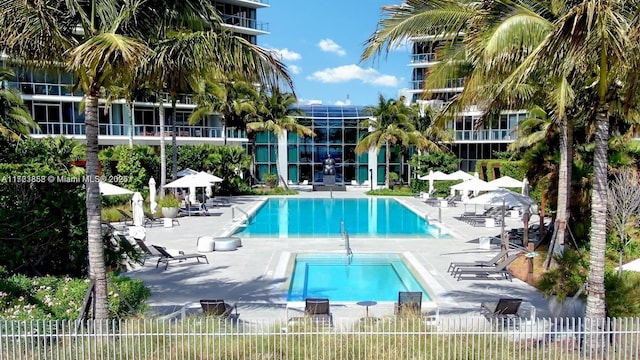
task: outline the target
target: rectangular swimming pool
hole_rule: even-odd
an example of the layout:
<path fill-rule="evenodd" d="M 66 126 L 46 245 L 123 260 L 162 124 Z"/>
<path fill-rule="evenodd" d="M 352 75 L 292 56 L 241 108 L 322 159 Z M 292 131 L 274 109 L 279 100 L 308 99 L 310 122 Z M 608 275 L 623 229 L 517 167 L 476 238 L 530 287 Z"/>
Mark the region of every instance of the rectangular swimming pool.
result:
<path fill-rule="evenodd" d="M 449 236 L 441 233 L 441 228 L 430 224 L 425 218 L 420 216 L 392 198 L 360 198 L 356 199 L 306 198 L 269 198 L 251 218 L 246 227 L 239 229 L 239 236 L 246 237 L 274 237 L 278 238 L 305 237 L 335 237 L 340 235 L 341 228 L 341 221 L 344 221 L 345 228 L 351 237 L 394 238 L 436 238 Z"/>
<path fill-rule="evenodd" d="M 398 254 L 354 254 L 349 262 L 347 255 L 333 254 L 296 254 L 287 297 L 287 301 L 303 301 L 307 298 L 328 298 L 334 302 L 345 302 L 372 301 L 385 302 L 397 301 L 399 291 L 421 291 L 423 295 L 423 301 L 427 302 L 432 300 L 428 293 L 422 286 L 406 264 L 402 256 Z"/>

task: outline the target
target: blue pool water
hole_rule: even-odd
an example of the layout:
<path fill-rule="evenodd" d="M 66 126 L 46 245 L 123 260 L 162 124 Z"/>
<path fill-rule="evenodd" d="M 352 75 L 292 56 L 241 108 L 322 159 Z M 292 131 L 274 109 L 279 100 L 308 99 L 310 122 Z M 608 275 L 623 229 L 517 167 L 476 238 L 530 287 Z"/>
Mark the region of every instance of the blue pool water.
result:
<path fill-rule="evenodd" d="M 332 301 L 397 301 L 399 291 L 423 291 L 423 301 L 431 301 L 430 297 L 405 264 L 401 256 L 397 254 L 354 254 L 349 265 L 346 255 L 325 254 L 303 255 L 297 254 L 287 298 L 288 301 L 302 301 L 306 298 L 328 298 Z"/>
<path fill-rule="evenodd" d="M 340 221 L 344 219 L 345 228 L 351 237 L 433 237 L 441 237 L 440 228 L 431 225 L 424 219 L 395 200 L 390 198 L 333 199 L 277 198 L 271 198 L 261 207 L 250 221 L 248 226 L 239 230 L 242 237 L 335 237 L 340 235 Z"/>

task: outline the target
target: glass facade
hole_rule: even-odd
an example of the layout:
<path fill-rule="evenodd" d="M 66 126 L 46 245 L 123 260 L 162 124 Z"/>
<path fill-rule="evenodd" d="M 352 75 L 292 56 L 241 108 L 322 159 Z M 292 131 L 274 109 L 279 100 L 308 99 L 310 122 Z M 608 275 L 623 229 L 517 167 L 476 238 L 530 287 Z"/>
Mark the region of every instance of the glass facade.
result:
<path fill-rule="evenodd" d="M 367 135 L 368 131 L 359 127 L 362 120 L 370 118 L 365 112 L 365 107 L 359 106 L 346 106 L 306 105 L 293 108 L 306 114 L 296 116 L 299 123 L 312 129 L 316 134 L 316 138 L 300 137 L 294 133 L 288 133 L 286 140 L 286 169 L 280 169 L 286 172 L 286 178 L 293 183 L 315 183 L 322 182 L 323 176 L 323 162 L 330 156 L 336 162 L 336 183 L 350 184 L 354 181 L 360 184 L 369 178 L 368 167 L 369 157 L 367 152 L 356 154 L 356 146 L 360 138 Z M 277 140 L 273 135 L 260 134 L 256 140 L 256 151 L 257 176 L 260 180 L 267 171 L 275 172 Z M 380 152 L 384 162 L 384 148 Z M 384 166 L 383 173 L 377 179 L 384 179 Z"/>

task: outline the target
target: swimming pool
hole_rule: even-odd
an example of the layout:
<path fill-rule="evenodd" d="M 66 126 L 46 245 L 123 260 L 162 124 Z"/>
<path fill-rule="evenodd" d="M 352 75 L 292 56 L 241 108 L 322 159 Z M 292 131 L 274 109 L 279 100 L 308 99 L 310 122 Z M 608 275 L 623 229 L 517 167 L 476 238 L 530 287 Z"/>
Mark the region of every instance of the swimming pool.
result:
<path fill-rule="evenodd" d="M 345 228 L 351 237 L 391 238 L 390 237 L 408 238 L 428 237 L 432 238 L 444 236 L 439 227 L 433 225 L 394 199 L 390 198 L 327 199 L 309 198 L 271 198 L 266 201 L 250 220 L 247 226 L 239 229 L 238 233 L 244 237 L 277 237 L 281 238 L 300 237 L 339 237 L 341 221 L 344 220 Z"/>
<path fill-rule="evenodd" d="M 383 301 L 397 301 L 399 291 L 422 291 L 424 303 L 433 300 L 407 266 L 402 256 L 398 254 L 354 254 L 349 262 L 346 255 L 334 254 L 296 254 L 286 301 L 302 301 L 307 298 L 329 298 L 332 302 Z"/>

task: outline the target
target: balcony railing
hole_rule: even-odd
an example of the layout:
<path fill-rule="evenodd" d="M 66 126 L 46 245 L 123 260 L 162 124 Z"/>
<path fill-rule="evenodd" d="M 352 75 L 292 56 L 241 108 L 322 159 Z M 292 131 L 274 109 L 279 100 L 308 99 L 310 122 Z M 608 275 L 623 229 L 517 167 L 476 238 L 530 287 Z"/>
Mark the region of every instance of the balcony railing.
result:
<path fill-rule="evenodd" d="M 514 131 L 517 131 L 514 129 L 491 129 L 487 130 L 455 130 L 455 140 L 459 140 L 482 141 L 511 141 L 515 140 Z"/>
<path fill-rule="evenodd" d="M 223 15 L 223 20 L 225 24 L 235 26 L 253 29 L 268 32 L 269 24 L 265 22 L 259 22 L 255 19 L 251 19 L 243 16 L 229 15 Z"/>
<path fill-rule="evenodd" d="M 39 123 L 40 131 L 33 134 L 54 135 L 86 135 L 85 123 L 61 123 Z M 177 136 L 182 137 L 207 138 L 222 138 L 222 127 L 192 126 L 177 126 L 175 130 Z M 115 125 L 99 124 L 99 135 L 104 136 L 129 136 L 129 125 Z M 136 125 L 133 128 L 133 136 L 160 136 L 159 126 L 151 125 Z M 227 129 L 227 138 L 246 138 L 244 131 L 233 129 Z M 171 138 L 173 129 L 171 125 L 165 127 L 165 136 Z"/>
<path fill-rule="evenodd" d="M 455 79 L 450 79 L 446 81 L 445 85 L 440 89 L 456 89 L 463 88 L 464 86 L 464 78 L 457 78 Z M 420 90 L 424 89 L 424 80 L 416 80 L 410 82 L 410 88 L 413 90 Z"/>
<path fill-rule="evenodd" d="M 78 90 L 74 93 L 71 89 L 73 85 L 69 84 L 43 83 L 19 82 L 8 82 L 9 87 L 17 89 L 24 95 L 44 95 L 59 96 L 63 95 L 68 96 L 83 96 L 82 90 Z"/>
<path fill-rule="evenodd" d="M 411 57 L 411 63 L 426 63 L 435 62 L 436 54 L 437 53 L 423 53 L 419 54 L 413 54 Z"/>

